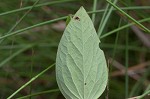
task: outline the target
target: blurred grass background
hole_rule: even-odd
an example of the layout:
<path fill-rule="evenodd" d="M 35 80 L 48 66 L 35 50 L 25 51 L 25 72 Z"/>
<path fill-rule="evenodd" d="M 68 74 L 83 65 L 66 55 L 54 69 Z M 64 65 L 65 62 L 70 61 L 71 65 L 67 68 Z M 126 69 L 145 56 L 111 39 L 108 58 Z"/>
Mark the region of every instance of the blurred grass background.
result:
<path fill-rule="evenodd" d="M 125 25 L 131 24 L 133 21 L 127 18 L 126 16 L 115 9 L 104 0 L 40 0 L 37 2 L 39 0 L 0 0 L 0 99 L 5 99 L 13 93 L 22 86 L 33 77 L 55 62 L 57 47 L 64 30 L 66 26 L 65 21 L 65 16 L 69 14 L 74 14 L 78 10 L 81 5 L 88 11 L 86 12 L 93 11 L 97 13 L 90 12 L 92 13 L 88 15 L 90 15 L 94 23 L 96 30 L 99 34 L 101 42 L 100 46 L 105 53 L 110 71 L 109 76 L 109 82 L 108 87 L 100 99 L 124 99 L 130 97 L 138 96 L 144 93 L 144 91 L 150 89 L 149 83 L 150 77 L 150 34 L 137 25 L 131 25 L 122 29 L 120 28 Z M 150 28 L 150 1 L 146 0 L 114 0 L 117 6 L 122 9 L 136 20 L 146 20 L 142 23 L 145 27 Z M 58 88 L 55 77 L 55 67 L 53 67 L 30 84 L 18 93 L 12 99 L 39 92 L 41 92 Z M 60 92 L 57 90 L 56 92 L 38 95 L 31 98 L 33 99 L 64 99 Z M 32 26 L 33 24 L 35 28 L 27 29 L 19 31 L 24 28 Z M 19 22 L 18 22 L 25 13 L 27 15 Z M 150 99 L 150 97 L 146 95 L 145 99 Z M 43 22 L 48 22 L 42 25 L 39 24 Z M 64 18 L 58 20 L 56 19 L 62 17 Z M 121 30 L 114 31 L 119 28 Z M 18 31 L 16 35 L 14 31 Z M 16 9 L 21 10 L 16 12 Z M 28 9 L 30 5 L 31 10 Z M 49 22 L 48 21 L 52 20 L 52 22 Z M 101 30 L 102 26 L 104 28 Z"/>

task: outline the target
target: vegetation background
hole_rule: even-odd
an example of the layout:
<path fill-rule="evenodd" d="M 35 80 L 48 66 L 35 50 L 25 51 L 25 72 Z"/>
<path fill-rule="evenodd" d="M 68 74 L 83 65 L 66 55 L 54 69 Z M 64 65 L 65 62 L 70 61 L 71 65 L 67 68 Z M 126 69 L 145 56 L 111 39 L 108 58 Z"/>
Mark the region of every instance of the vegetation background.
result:
<path fill-rule="evenodd" d="M 0 0 L 0 99 L 12 98 L 13 99 L 32 99 L 64 99 L 61 93 L 59 92 L 55 77 L 55 67 L 50 67 L 51 64 L 55 63 L 57 48 L 59 42 L 64 30 L 66 26 L 65 20 L 67 15 L 74 14 L 82 5 L 87 10 L 92 19 L 101 41 L 100 47 L 105 53 L 107 60 L 109 68 L 109 81 L 108 86 L 106 90 L 100 99 L 124 99 L 128 97 L 133 97 L 138 96 L 150 90 L 150 34 L 149 30 L 150 26 L 150 0 L 110 0 L 133 18 L 130 18 L 121 12 L 117 9 L 113 8 L 111 4 L 107 1 L 103 0 Z M 143 28 L 135 22 L 142 22 L 143 26 L 147 27 L 147 28 Z M 145 99 L 150 99 L 150 96 L 145 95 Z M 22 87 L 19 91 L 15 91 L 21 87 Z M 28 84 L 25 83 L 31 80 Z M 136 23 L 134 25 L 131 23 Z M 134 18 L 135 20 L 131 19 Z M 41 71 L 46 70 L 43 72 Z"/>

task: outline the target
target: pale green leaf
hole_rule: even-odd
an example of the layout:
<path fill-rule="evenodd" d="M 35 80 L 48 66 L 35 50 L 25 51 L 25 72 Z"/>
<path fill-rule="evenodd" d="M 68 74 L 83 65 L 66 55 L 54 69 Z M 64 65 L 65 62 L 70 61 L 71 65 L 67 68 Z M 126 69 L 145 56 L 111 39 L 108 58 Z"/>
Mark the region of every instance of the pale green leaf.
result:
<path fill-rule="evenodd" d="M 103 52 L 99 47 L 100 40 L 99 40 L 92 22 L 90 18 L 83 7 L 81 7 L 74 16 L 69 23 L 66 28 L 59 44 L 58 49 L 56 61 L 56 77 L 59 88 L 62 93 L 65 97 L 67 99 L 97 99 L 103 92 L 107 84 L 108 76 L 108 72 L 105 57 Z"/>

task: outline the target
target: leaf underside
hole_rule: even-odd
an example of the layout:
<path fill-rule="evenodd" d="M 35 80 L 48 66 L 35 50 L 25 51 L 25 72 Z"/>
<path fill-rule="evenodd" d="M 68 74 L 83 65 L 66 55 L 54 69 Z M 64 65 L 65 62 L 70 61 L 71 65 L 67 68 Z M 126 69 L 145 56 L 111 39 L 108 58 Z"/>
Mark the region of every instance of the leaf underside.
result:
<path fill-rule="evenodd" d="M 83 7 L 81 7 L 74 16 L 71 20 L 67 26 L 61 39 L 58 48 L 57 56 L 56 61 L 56 79 L 60 90 L 66 99 L 97 99 L 103 92 L 107 84 L 108 76 L 108 72 L 105 57 L 103 52 L 99 47 L 100 40 L 99 40 L 92 22 L 90 18 Z"/>

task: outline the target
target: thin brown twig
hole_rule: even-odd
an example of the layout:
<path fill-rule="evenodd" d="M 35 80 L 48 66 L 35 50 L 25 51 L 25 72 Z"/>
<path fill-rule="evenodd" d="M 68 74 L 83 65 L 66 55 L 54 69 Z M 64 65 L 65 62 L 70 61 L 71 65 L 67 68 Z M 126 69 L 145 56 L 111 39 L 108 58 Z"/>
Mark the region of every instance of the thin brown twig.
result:
<path fill-rule="evenodd" d="M 145 62 L 132 66 L 128 68 L 128 72 L 135 72 L 136 73 L 143 72 L 144 68 L 148 66 L 149 64 L 150 66 L 150 61 L 146 61 L 148 62 Z M 122 71 L 118 70 L 120 71 L 115 71 L 110 75 L 113 76 L 119 76 L 124 74 L 124 71 Z"/>
<path fill-rule="evenodd" d="M 112 66 L 115 66 L 118 70 L 119 68 L 120 72 L 123 72 L 121 73 L 125 74 L 125 66 L 122 65 L 122 64 L 115 60 L 111 58 L 110 59 Z M 133 71 L 129 71 L 127 72 L 129 76 L 130 77 L 136 80 L 140 79 L 142 77 L 140 75 Z M 150 81 L 146 80 L 143 82 L 146 87 L 150 82 Z M 138 66 L 141 68 L 142 68 L 142 66 Z M 150 65 L 150 62 L 148 62 L 149 63 Z M 112 63 L 112 61 L 113 61 L 113 62 Z M 133 76 L 133 74 L 134 74 L 134 75 Z"/>
<path fill-rule="evenodd" d="M 150 48 L 150 38 L 149 40 L 148 36 L 144 35 L 146 34 L 144 33 L 137 27 L 133 25 L 132 27 L 131 25 L 131 28 L 138 37 L 146 47 Z"/>

